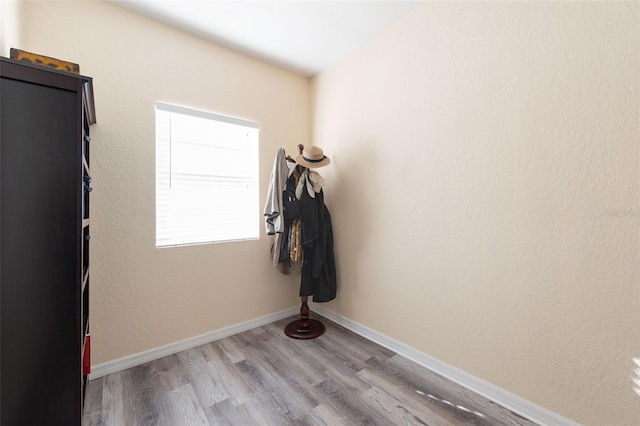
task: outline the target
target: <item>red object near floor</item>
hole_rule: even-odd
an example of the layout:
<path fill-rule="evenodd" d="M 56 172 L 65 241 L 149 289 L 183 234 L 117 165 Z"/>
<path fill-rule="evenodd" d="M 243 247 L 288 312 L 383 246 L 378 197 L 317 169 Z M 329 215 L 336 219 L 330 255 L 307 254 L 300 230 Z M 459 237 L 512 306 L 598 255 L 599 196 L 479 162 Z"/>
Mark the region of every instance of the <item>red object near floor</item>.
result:
<path fill-rule="evenodd" d="M 91 339 L 89 333 L 85 338 L 84 352 L 83 357 L 83 375 L 87 375 L 90 373 L 91 369 L 90 354 L 91 352 L 90 347 L 90 343 Z"/>

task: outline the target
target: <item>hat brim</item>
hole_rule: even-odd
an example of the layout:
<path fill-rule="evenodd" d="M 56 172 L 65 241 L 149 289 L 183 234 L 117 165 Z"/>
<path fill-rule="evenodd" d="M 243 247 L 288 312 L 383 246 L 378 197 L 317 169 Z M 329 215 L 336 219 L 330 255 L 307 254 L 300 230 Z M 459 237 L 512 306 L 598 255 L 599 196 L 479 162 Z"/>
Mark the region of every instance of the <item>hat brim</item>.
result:
<path fill-rule="evenodd" d="M 303 155 L 301 154 L 297 156 L 295 160 L 297 164 L 301 165 L 308 168 L 318 168 L 326 166 L 330 164 L 330 160 L 329 157 L 324 156 L 324 157 L 321 161 L 317 162 L 309 162 L 305 160 Z"/>

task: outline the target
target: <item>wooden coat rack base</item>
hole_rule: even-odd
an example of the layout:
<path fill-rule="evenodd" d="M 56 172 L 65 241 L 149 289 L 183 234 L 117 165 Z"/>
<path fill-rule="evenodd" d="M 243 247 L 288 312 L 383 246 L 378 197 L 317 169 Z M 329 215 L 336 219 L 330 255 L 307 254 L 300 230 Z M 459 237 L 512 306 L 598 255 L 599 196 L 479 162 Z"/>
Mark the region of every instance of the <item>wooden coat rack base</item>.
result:
<path fill-rule="evenodd" d="M 285 334 L 289 337 L 297 339 L 312 339 L 322 335 L 325 331 L 325 327 L 323 323 L 317 320 L 309 318 L 309 310 L 307 302 L 308 298 L 307 296 L 301 297 L 302 305 L 300 311 L 300 319 L 290 322 L 285 328 Z"/>

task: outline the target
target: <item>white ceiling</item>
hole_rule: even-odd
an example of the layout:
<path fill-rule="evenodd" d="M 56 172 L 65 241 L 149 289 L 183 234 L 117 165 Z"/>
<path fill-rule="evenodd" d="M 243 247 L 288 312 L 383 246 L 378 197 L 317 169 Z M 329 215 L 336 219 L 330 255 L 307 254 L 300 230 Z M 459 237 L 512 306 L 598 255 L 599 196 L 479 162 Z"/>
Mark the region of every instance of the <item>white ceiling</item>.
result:
<path fill-rule="evenodd" d="M 420 1 L 248 1 L 162 0 L 105 0 L 110 3 L 167 24 L 184 31 L 232 49 L 307 76 L 312 76 L 330 66 L 379 31 L 420 3 Z"/>

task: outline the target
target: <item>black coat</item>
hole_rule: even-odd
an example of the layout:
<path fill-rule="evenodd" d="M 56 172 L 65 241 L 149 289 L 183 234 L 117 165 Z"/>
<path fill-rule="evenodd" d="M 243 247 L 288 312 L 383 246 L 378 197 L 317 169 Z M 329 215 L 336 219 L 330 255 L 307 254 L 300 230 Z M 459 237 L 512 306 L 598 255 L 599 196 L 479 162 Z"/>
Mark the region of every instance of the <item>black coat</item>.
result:
<path fill-rule="evenodd" d="M 324 195 L 322 190 L 312 199 L 305 187 L 298 204 L 303 222 L 303 231 L 304 261 L 300 289 L 300 296 L 313 296 L 313 302 L 327 302 L 335 298 L 337 287 L 335 261 L 333 249 L 333 232 L 330 214 L 324 203 Z"/>

